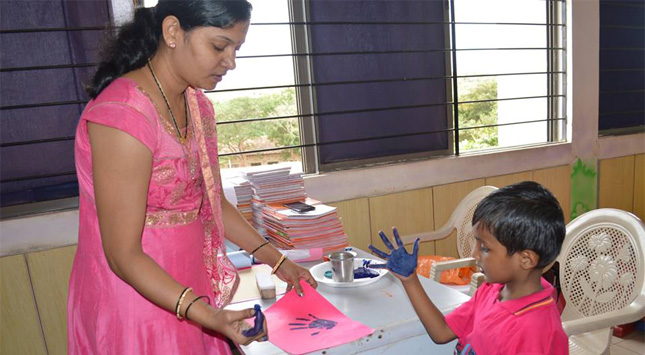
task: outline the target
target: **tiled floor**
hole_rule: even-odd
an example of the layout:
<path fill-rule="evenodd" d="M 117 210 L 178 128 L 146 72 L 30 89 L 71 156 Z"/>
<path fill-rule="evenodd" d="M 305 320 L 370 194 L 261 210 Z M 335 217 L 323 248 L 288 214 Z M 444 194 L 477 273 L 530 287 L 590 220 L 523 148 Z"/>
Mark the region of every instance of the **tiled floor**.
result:
<path fill-rule="evenodd" d="M 610 350 L 612 355 L 633 355 L 637 354 L 641 355 L 645 355 L 645 332 L 635 331 L 624 338 L 613 337 L 611 346 Z"/>

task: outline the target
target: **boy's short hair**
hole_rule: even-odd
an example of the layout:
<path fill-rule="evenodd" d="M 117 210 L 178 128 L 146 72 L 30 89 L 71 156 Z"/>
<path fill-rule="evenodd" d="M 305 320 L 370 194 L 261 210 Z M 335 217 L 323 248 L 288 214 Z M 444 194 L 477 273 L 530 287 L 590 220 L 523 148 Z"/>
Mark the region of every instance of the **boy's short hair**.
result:
<path fill-rule="evenodd" d="M 477 224 L 495 236 L 501 244 L 507 248 L 508 256 L 523 250 L 532 250 L 540 257 L 536 268 L 543 268 L 555 260 L 560 251 L 566 232 L 563 213 L 558 201 L 550 191 L 538 183 L 531 181 L 525 181 L 498 189 L 483 199 L 478 205 L 474 213 L 472 221 L 473 227 Z"/>

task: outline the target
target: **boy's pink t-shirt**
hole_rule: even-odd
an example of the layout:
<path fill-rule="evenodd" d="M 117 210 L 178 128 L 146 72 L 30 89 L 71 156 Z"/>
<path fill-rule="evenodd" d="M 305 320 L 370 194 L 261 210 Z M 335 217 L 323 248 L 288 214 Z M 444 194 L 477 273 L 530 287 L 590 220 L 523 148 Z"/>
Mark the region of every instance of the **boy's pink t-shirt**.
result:
<path fill-rule="evenodd" d="M 546 280 L 541 279 L 543 290 L 519 299 L 501 302 L 497 299 L 504 284 L 483 284 L 471 299 L 445 317 L 446 323 L 457 336 L 459 341 L 454 353 L 461 355 L 516 354 L 540 354 L 557 355 L 569 353 L 568 338 L 562 327 L 561 320 L 555 301 L 552 296 L 554 289 Z"/>

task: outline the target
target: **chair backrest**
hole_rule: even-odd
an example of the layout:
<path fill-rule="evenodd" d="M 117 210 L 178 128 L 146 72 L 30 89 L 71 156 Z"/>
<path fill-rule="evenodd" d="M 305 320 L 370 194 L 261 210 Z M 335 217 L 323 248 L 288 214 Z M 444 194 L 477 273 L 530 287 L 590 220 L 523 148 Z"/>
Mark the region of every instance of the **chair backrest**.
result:
<path fill-rule="evenodd" d="M 645 260 L 644 256 L 645 238 L 645 226 L 636 216 L 621 210 L 605 208 L 587 212 L 567 224 L 567 232 L 558 261 L 561 287 L 566 303 L 562 316 L 563 321 L 566 321 L 624 310 L 628 308 L 633 309 L 636 301 L 643 307 L 641 303 L 645 294 Z"/>
<path fill-rule="evenodd" d="M 472 191 L 464 197 L 455 209 L 447 222 L 440 228 L 432 232 L 409 235 L 402 237 L 403 244 L 411 244 L 417 237 L 424 241 L 442 239 L 447 237 L 451 234 L 453 230 L 457 229 L 457 247 L 460 258 L 466 258 L 471 256 L 474 248 L 475 242 L 472 227 L 472 218 L 475 210 L 479 202 L 485 197 L 497 189 L 495 186 L 482 186 Z"/>
<path fill-rule="evenodd" d="M 475 240 L 472 225 L 472 220 L 475 209 L 481 200 L 499 188 L 492 186 L 483 186 L 471 191 L 459 204 L 451 216 L 449 223 L 451 223 L 457 231 L 457 247 L 460 258 L 463 258 L 472 256 L 475 245 Z"/>

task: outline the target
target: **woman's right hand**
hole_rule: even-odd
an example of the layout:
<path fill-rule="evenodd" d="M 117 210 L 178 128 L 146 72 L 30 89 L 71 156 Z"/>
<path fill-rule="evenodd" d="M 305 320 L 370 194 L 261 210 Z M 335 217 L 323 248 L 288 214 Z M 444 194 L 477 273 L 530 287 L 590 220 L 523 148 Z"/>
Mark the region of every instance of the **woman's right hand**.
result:
<path fill-rule="evenodd" d="M 265 318 L 263 324 L 262 331 L 252 337 L 247 337 L 242 334 L 243 331 L 253 327 L 244 320 L 255 317 L 255 310 L 252 308 L 241 310 L 236 310 L 216 309 L 212 308 L 213 314 L 210 318 L 210 328 L 226 336 L 237 344 L 247 345 L 254 341 L 266 341 L 268 338 L 268 332 L 266 320 Z"/>

